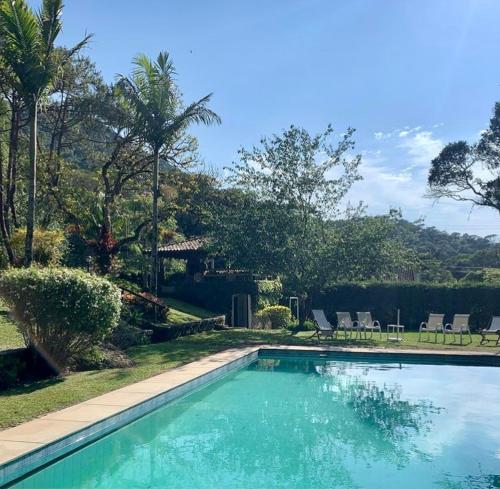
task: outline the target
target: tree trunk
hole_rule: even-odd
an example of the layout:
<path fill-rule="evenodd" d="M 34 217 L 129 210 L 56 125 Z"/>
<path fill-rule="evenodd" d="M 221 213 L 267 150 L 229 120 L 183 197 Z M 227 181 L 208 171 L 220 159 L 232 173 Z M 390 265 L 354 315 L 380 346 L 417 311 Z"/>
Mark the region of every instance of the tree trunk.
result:
<path fill-rule="evenodd" d="M 11 215 L 14 228 L 18 228 L 17 215 L 14 200 L 16 189 L 17 159 L 19 142 L 20 120 L 20 108 L 15 98 L 11 107 L 12 112 L 11 119 L 11 125 L 9 139 L 9 152 L 7 174 L 6 200 L 4 204 L 5 208 L 5 219 L 8 232 L 10 233 L 9 218 L 9 210 Z"/>
<path fill-rule="evenodd" d="M 38 103 L 35 99 L 30 106 L 30 134 L 29 157 L 28 191 L 28 197 L 27 220 L 26 231 L 25 252 L 24 263 L 25 267 L 30 267 L 33 260 L 33 238 L 36 215 L 36 183 L 37 149 L 37 107 Z"/>
<path fill-rule="evenodd" d="M 151 273 L 150 288 L 151 292 L 156 296 L 158 293 L 158 197 L 159 191 L 158 187 L 159 183 L 159 150 L 155 149 L 154 155 L 153 174 L 153 184 L 152 188 L 153 198 L 152 227 Z"/>
<path fill-rule="evenodd" d="M 4 245 L 7 253 L 10 265 L 15 265 L 15 257 L 11 246 L 10 239 L 6 223 L 4 208 L 5 203 L 4 194 L 3 167 L 3 148 L 0 142 L 0 205 L 1 209 L 0 216 L 0 229 L 3 240 Z"/>
<path fill-rule="evenodd" d="M 111 221 L 110 200 L 108 196 L 106 196 L 102 207 L 103 215 L 103 221 L 101 227 L 100 234 L 98 238 L 96 249 L 96 262 L 98 267 L 99 273 L 103 275 L 108 274 L 111 270 L 114 256 L 116 252 L 116 242 L 113 237 L 112 232 Z"/>

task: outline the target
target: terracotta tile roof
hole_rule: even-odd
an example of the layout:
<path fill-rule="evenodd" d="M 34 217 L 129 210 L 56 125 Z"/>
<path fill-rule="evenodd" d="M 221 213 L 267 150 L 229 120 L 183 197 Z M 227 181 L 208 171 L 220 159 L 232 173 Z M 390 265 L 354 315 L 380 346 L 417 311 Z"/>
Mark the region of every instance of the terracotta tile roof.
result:
<path fill-rule="evenodd" d="M 193 237 L 181 242 L 176 243 L 172 243 L 164 246 L 159 247 L 159 251 L 164 252 L 179 251 L 177 252 L 188 251 L 196 251 L 201 249 L 208 243 L 209 239 L 206 237 Z"/>

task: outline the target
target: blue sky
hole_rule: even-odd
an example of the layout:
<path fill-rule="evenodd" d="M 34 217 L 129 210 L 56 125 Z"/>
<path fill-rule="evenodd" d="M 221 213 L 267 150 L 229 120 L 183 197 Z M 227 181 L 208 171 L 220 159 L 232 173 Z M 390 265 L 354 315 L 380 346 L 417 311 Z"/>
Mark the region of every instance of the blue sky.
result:
<path fill-rule="evenodd" d="M 188 0 L 66 0 L 62 41 L 67 45 L 77 41 L 86 31 L 96 34 L 87 52 L 110 82 L 117 73 L 129 73 L 133 55 L 142 52 L 154 57 L 162 49 L 172 54 L 186 103 L 214 91 L 212 107 L 222 116 L 223 124 L 219 127 L 193 129 L 200 142 L 200 152 L 207 165 L 222 168 L 235 160 L 238 147 L 256 144 L 262 136 L 277 132 L 293 123 L 314 132 L 323 129 L 330 121 L 340 134 L 348 125 L 356 128 L 357 150 L 363 154 L 363 181 L 355 185 L 349 195 L 350 202 L 366 201 L 370 213 L 384 213 L 391 207 L 400 207 L 407 219 L 425 217 L 427 224 L 448 230 L 486 235 L 496 233 L 499 228 L 498 214 L 486 209 L 471 210 L 468 205 L 445 201 L 436 204 L 423 198 L 428 163 L 447 142 L 463 138 L 473 140 L 488 123 L 494 102 L 500 99 L 500 28 L 500 0 Z"/>

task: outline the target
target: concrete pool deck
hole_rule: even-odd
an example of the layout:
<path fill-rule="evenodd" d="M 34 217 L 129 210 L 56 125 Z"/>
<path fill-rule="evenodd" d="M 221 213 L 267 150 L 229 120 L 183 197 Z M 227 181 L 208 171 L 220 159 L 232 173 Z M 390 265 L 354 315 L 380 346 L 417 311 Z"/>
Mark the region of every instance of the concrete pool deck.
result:
<path fill-rule="evenodd" d="M 89 442 L 116 428 L 116 424 L 121 426 L 155 409 L 160 405 L 212 380 L 229 371 L 249 363 L 257 358 L 259 352 L 316 353 L 336 352 L 343 354 L 355 355 L 406 356 L 421 358 L 440 358 L 445 361 L 460 358 L 469 361 L 489 359 L 492 364 L 500 365 L 500 353 L 451 350 L 416 350 L 396 348 L 386 348 L 380 349 L 355 347 L 311 346 L 283 346 L 261 345 L 227 350 L 211 355 L 127 386 L 7 429 L 0 431 L 0 485 L 32 469 L 35 464 L 46 458 L 45 447 L 60 445 L 48 453 L 53 459 L 76 448 L 78 443 Z M 148 408 L 141 413 L 139 409 L 147 404 Z M 172 397 L 167 396 L 172 391 Z M 126 417 L 127 413 L 134 415 Z M 111 423 L 116 420 L 115 426 Z"/>

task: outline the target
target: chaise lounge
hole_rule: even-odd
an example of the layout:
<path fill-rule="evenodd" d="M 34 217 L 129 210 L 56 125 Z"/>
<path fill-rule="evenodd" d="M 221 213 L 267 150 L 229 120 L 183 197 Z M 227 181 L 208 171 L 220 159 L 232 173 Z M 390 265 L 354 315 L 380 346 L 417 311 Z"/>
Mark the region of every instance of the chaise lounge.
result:
<path fill-rule="evenodd" d="M 496 336 L 496 346 L 498 346 L 500 341 L 500 316 L 493 316 L 489 326 L 487 329 L 482 329 L 478 332 L 481 336 L 480 344 L 486 343 L 490 341 L 495 341 L 494 337 L 491 339 L 487 336 Z"/>
<path fill-rule="evenodd" d="M 313 317 L 315 325 L 316 331 L 312 337 L 317 336 L 318 342 L 320 342 L 320 337 L 322 336 L 326 338 L 333 338 L 336 332 L 332 326 L 327 319 L 323 310 L 312 310 Z"/>

